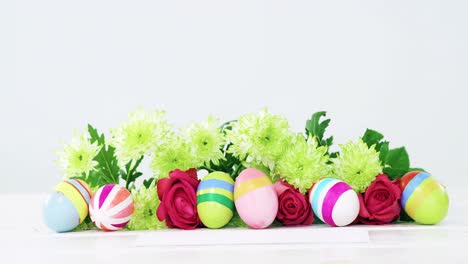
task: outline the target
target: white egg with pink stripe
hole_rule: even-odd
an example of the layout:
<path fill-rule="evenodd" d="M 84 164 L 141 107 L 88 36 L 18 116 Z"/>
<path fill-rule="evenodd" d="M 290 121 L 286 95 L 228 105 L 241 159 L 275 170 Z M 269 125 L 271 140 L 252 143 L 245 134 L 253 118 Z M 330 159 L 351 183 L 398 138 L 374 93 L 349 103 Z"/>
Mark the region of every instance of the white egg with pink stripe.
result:
<path fill-rule="evenodd" d="M 89 207 L 89 211 L 91 219 L 98 228 L 107 231 L 114 231 L 123 228 L 130 220 L 134 211 L 134 203 L 130 192 L 124 187 L 114 184 L 107 184 L 99 189 L 92 198 Z"/>
<path fill-rule="evenodd" d="M 347 184 L 343 181 L 331 178 L 325 178 L 316 183 L 310 192 L 309 197 L 311 205 L 315 215 L 322 221 L 331 226 L 345 226 L 351 224 L 357 217 L 359 212 L 360 206 L 358 197 L 355 191 Z"/>

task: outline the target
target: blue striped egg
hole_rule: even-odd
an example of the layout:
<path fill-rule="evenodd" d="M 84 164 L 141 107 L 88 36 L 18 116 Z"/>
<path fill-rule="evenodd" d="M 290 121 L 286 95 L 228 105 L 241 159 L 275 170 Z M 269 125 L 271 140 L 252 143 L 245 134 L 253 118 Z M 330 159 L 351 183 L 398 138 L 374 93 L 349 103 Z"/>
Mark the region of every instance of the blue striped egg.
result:
<path fill-rule="evenodd" d="M 355 191 L 347 184 L 343 181 L 331 178 L 325 178 L 316 183 L 310 192 L 309 197 L 312 208 L 316 216 L 322 221 L 331 226 L 345 226 L 351 224 L 357 217 L 359 212 L 360 206 L 358 197 Z"/>
<path fill-rule="evenodd" d="M 234 182 L 230 176 L 223 172 L 212 172 L 203 178 L 198 187 L 197 192 L 197 209 L 200 219 L 205 226 L 209 228 L 220 228 L 227 224 L 233 216 L 234 208 L 233 194 L 234 188 Z"/>

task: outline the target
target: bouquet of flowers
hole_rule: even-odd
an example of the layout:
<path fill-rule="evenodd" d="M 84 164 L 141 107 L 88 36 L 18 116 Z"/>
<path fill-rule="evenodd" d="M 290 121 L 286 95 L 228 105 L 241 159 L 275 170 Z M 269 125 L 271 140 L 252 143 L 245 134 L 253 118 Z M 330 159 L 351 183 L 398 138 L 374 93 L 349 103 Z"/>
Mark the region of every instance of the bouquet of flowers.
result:
<path fill-rule="evenodd" d="M 358 139 L 338 145 L 338 152 L 333 152 L 333 136 L 325 136 L 331 119 L 325 119 L 327 112 L 316 112 L 306 122 L 304 132 L 293 132 L 284 116 L 271 114 L 266 108 L 259 112 L 241 115 L 238 119 L 223 123 L 211 116 L 204 121 L 182 129 L 176 129 L 168 122 L 164 111 L 150 111 L 141 108 L 129 114 L 129 119 L 105 136 L 91 125 L 81 134 L 75 133 L 74 138 L 59 151 L 57 161 L 65 178 L 49 196 L 44 206 L 44 221 L 53 231 L 62 232 L 91 229 L 116 230 L 123 228 L 131 230 L 153 230 L 167 228 L 193 229 L 198 228 L 244 227 L 261 228 L 272 226 L 311 225 L 315 223 L 325 223 L 331 226 L 343 226 L 351 224 L 388 224 L 400 221 L 414 221 L 424 224 L 436 224 L 444 218 L 448 209 L 448 196 L 444 187 L 423 169 L 411 167 L 408 153 L 404 147 L 391 148 L 380 132 L 369 129 Z M 143 175 L 140 170 L 143 159 L 149 160 L 152 175 Z"/>

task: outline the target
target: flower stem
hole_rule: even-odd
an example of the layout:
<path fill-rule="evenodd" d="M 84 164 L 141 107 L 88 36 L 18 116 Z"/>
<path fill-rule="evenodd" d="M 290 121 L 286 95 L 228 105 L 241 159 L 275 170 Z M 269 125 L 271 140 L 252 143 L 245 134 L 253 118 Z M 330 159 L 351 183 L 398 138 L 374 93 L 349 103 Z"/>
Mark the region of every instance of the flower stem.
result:
<path fill-rule="evenodd" d="M 143 154 L 129 170 L 128 169 L 126 180 L 126 188 L 129 189 L 130 185 L 134 180 L 134 179 L 130 181 L 130 179 L 134 178 L 133 176 L 137 168 L 140 164 L 144 157 Z"/>

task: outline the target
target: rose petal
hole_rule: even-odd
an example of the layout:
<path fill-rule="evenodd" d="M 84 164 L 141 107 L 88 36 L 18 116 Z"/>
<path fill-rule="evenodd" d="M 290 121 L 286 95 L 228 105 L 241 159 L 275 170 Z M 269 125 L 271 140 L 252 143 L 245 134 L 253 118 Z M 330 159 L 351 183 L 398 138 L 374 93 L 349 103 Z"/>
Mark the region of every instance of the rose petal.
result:
<path fill-rule="evenodd" d="M 397 219 L 399 216 L 401 209 L 401 207 L 399 203 L 395 202 L 393 205 L 382 210 L 377 213 L 374 214 L 373 217 L 387 223 L 389 223 Z"/>
<path fill-rule="evenodd" d="M 194 180 L 198 180 L 197 171 L 197 169 L 193 168 L 191 168 L 187 170 L 186 173 L 187 173 L 189 177 L 193 178 Z"/>
<path fill-rule="evenodd" d="M 170 172 L 169 173 L 169 177 L 172 178 L 183 178 L 188 176 L 186 172 L 179 169 L 176 169 Z"/>
<path fill-rule="evenodd" d="M 276 191 L 278 196 L 280 196 L 285 190 L 290 189 L 294 189 L 290 184 L 286 182 L 281 179 L 274 184 L 275 191 Z"/>
<path fill-rule="evenodd" d="M 363 199 L 363 195 L 362 194 L 358 194 L 358 197 L 360 205 L 359 216 L 364 218 L 368 218 L 369 217 L 369 213 L 367 209 Z"/>
<path fill-rule="evenodd" d="M 306 219 L 302 222 L 302 225 L 311 225 L 314 221 L 314 214 L 312 212 L 311 208 L 304 213 L 307 215 Z"/>
<path fill-rule="evenodd" d="M 310 204 L 305 196 L 297 190 L 291 187 L 284 189 L 279 197 L 279 207 L 277 215 L 277 219 L 285 225 L 295 225 L 310 224 L 313 222 L 314 218 Z"/>
<path fill-rule="evenodd" d="M 162 178 L 157 181 L 157 189 L 159 200 L 163 200 L 163 197 L 165 192 L 170 184 L 171 184 L 171 180 L 168 178 Z"/>
<path fill-rule="evenodd" d="M 173 183 L 164 195 L 164 201 L 160 202 L 165 206 L 170 223 L 175 227 L 186 229 L 194 229 L 200 225 L 200 220 L 197 213 L 196 206 L 196 195 L 195 188 L 190 183 L 190 181 L 199 182 L 185 175 L 185 172 L 175 170 L 171 175 Z"/>
<path fill-rule="evenodd" d="M 167 215 L 166 209 L 163 203 L 160 203 L 157 209 L 156 214 L 157 217 L 159 221 L 162 221 L 166 219 Z"/>
<path fill-rule="evenodd" d="M 399 201 L 401 195 L 401 191 L 399 187 L 399 180 L 391 181 L 389 180 L 387 175 L 382 174 L 377 176 L 373 183 L 369 186 L 364 195 L 360 194 L 359 199 L 360 203 L 359 222 L 366 224 L 386 224 L 396 220 L 399 216 L 401 209 Z"/>
<path fill-rule="evenodd" d="M 173 202 L 177 213 L 179 216 L 185 219 L 190 219 L 193 217 L 194 213 L 193 204 L 190 203 L 190 197 L 184 192 L 183 188 L 180 188 L 176 190 L 175 194 L 175 198 Z"/>
<path fill-rule="evenodd" d="M 200 181 L 191 177 L 185 172 L 177 169 L 171 172 L 171 179 L 176 180 L 178 180 L 186 182 L 192 186 L 192 188 L 197 188 Z"/>

